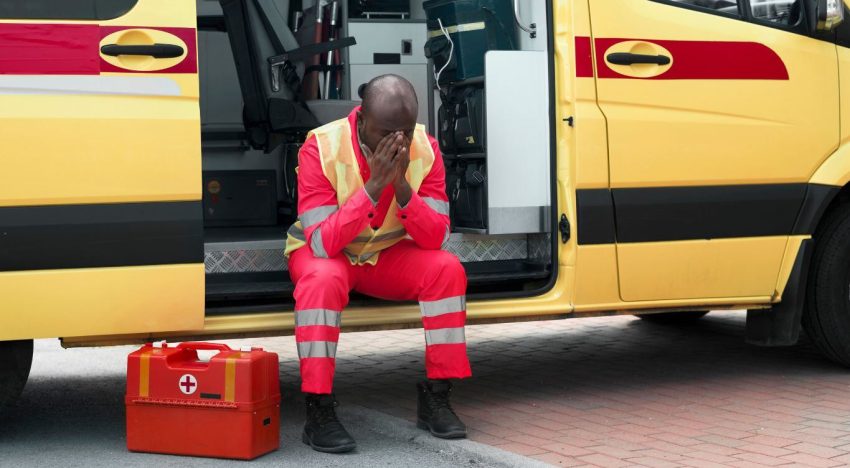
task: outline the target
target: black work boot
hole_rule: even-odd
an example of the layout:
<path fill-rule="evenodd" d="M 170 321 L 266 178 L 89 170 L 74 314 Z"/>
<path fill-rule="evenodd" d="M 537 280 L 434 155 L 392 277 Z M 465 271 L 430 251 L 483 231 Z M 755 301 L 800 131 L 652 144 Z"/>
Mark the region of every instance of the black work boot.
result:
<path fill-rule="evenodd" d="M 356 443 L 339 421 L 335 413 L 335 409 L 338 404 L 333 394 L 306 394 L 306 421 L 302 437 L 302 441 L 317 451 L 331 453 L 339 453 L 351 451 L 356 448 Z"/>
<path fill-rule="evenodd" d="M 451 406 L 449 401 L 452 385 L 448 380 L 430 380 L 417 383 L 418 394 L 417 427 L 429 430 L 433 436 L 447 439 L 466 438 L 466 426 L 457 416 Z"/>

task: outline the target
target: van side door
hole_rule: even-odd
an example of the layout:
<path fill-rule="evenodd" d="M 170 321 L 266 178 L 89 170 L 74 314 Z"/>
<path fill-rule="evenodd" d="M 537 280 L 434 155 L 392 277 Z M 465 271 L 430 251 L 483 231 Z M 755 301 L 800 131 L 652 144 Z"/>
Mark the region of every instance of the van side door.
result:
<path fill-rule="evenodd" d="M 200 132 L 198 101 L 195 3 L 190 1 L 137 0 L 31 0 L 0 2 L 0 261 L 0 340 L 202 329 L 204 314 L 204 275 L 202 230 Z"/>
<path fill-rule="evenodd" d="M 811 233 L 795 232 L 794 226 L 814 170 L 839 146 L 839 84 L 835 43 L 814 38 L 808 30 L 808 3 L 801 0 L 614 0 L 590 3 L 598 103 L 608 122 L 610 181 L 614 208 L 621 298 L 625 301 L 683 300 L 714 298 L 749 298 L 760 301 L 775 294 L 778 273 L 785 251 L 794 256 L 801 237 Z"/>

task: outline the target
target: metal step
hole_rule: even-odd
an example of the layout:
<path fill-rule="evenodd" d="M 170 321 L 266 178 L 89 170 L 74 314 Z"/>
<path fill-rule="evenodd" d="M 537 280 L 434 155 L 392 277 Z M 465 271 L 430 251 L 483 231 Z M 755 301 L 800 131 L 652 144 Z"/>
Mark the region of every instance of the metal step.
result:
<path fill-rule="evenodd" d="M 283 254 L 285 243 L 285 231 L 281 228 L 276 228 L 210 230 L 206 233 L 205 252 L 206 274 L 246 273 L 261 272 L 280 272 L 287 271 L 287 262 Z M 455 233 L 450 236 L 446 249 L 458 256 L 463 263 L 510 260 L 528 260 L 545 262 L 550 258 L 551 246 L 549 234 L 509 235 L 492 236 Z"/>

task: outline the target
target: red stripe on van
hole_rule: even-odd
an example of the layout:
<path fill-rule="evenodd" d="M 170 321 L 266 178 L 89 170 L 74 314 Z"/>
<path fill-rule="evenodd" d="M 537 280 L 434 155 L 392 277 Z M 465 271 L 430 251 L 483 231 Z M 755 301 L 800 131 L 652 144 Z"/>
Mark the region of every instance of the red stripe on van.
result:
<path fill-rule="evenodd" d="M 19 24 L 1 23 L 0 28 L 0 74 L 30 74 L 41 75 L 58 74 L 95 75 L 100 72 L 98 46 L 100 38 L 99 25 L 55 24 Z"/>
<path fill-rule="evenodd" d="M 96 24 L 20 24 L 0 23 L 0 74 L 31 75 L 96 75 L 102 72 L 138 73 L 137 72 L 116 67 L 101 59 L 99 49 L 101 39 L 114 32 L 126 29 L 155 29 L 172 34 L 180 38 L 187 45 L 187 55 L 181 62 L 171 68 L 144 73 L 197 73 L 197 51 L 196 30 L 192 28 L 154 28 L 117 26 L 101 27 Z"/>
<path fill-rule="evenodd" d="M 776 80 L 788 80 L 789 76 L 786 66 L 777 53 L 764 44 L 753 42 L 676 41 L 672 40 L 657 40 L 606 38 L 595 39 L 597 72 L 598 78 L 643 79 L 660 79 L 665 80 L 688 79 L 701 79 Z M 669 70 L 658 76 L 647 78 L 636 78 L 623 75 L 610 68 L 605 60 L 605 53 L 610 47 L 621 42 L 636 40 L 656 44 L 668 50 L 672 56 L 673 63 Z"/>
<path fill-rule="evenodd" d="M 575 57 L 576 77 L 592 77 L 594 76 L 592 59 L 593 61 L 592 52 L 591 41 L 590 37 L 576 36 L 575 39 Z"/>

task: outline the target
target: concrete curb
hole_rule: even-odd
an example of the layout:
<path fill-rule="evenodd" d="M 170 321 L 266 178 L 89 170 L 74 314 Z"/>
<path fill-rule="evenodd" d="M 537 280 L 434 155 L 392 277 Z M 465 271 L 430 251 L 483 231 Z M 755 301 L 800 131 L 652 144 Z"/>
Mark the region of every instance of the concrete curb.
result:
<path fill-rule="evenodd" d="M 339 411 L 344 414 L 344 419 L 379 434 L 398 440 L 404 440 L 429 450 L 438 452 L 447 458 L 457 461 L 461 466 L 479 465 L 489 467 L 503 467 L 540 468 L 553 466 L 537 460 L 466 439 L 454 440 L 447 440 L 434 437 L 425 431 L 417 428 L 414 423 L 388 414 L 356 405 L 347 405 Z"/>

